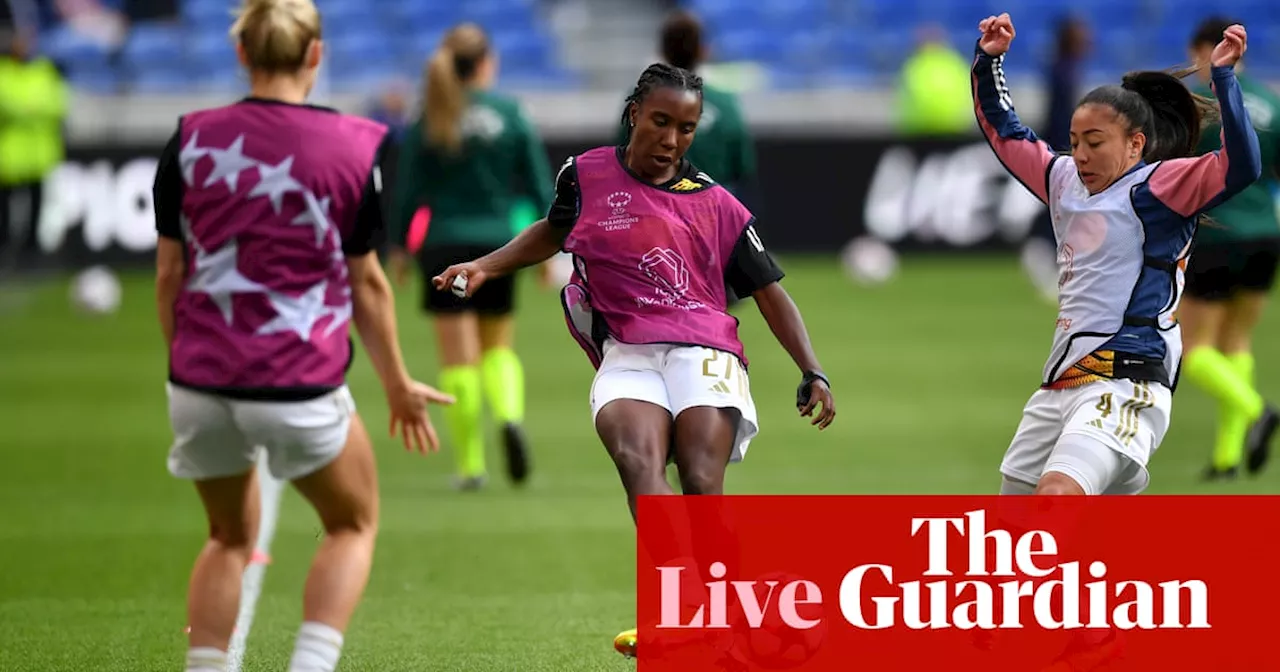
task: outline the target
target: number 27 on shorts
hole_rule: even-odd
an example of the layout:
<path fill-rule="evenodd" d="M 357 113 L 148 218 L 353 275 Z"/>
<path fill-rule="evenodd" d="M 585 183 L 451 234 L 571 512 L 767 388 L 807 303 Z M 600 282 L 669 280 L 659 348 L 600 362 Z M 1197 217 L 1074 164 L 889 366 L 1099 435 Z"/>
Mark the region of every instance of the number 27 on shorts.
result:
<path fill-rule="evenodd" d="M 707 354 L 702 363 L 702 376 L 717 379 L 716 383 L 712 385 L 712 390 L 720 393 L 731 394 L 744 398 L 748 397 L 748 385 L 747 378 L 737 358 L 715 349 L 703 349 Z M 719 363 L 723 357 L 723 364 Z"/>

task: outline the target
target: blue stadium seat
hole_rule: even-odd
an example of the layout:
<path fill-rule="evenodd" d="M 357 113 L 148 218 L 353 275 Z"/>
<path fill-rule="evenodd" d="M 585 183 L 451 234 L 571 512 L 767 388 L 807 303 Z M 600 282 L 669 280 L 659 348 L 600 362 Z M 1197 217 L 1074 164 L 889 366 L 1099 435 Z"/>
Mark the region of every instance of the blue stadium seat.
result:
<path fill-rule="evenodd" d="M 76 64 L 69 68 L 67 78 L 70 86 L 77 90 L 93 94 L 115 94 L 120 92 L 122 84 L 121 78 L 115 68 L 111 67 L 104 61 L 96 62 L 84 61 Z"/>
<path fill-rule="evenodd" d="M 142 93 L 154 93 L 171 94 L 180 92 L 190 89 L 190 72 L 179 64 L 158 64 L 133 73 L 129 82 L 129 86 L 132 91 Z"/>
<path fill-rule="evenodd" d="M 135 24 L 131 29 L 122 52 L 123 61 L 127 68 L 146 69 L 157 64 L 182 62 L 185 56 L 184 35 L 180 27 L 170 24 Z"/>
<path fill-rule="evenodd" d="M 87 65 L 91 66 L 105 63 L 109 56 L 109 51 L 101 44 L 66 26 L 59 26 L 46 32 L 39 38 L 38 45 L 43 53 L 70 68 Z"/>

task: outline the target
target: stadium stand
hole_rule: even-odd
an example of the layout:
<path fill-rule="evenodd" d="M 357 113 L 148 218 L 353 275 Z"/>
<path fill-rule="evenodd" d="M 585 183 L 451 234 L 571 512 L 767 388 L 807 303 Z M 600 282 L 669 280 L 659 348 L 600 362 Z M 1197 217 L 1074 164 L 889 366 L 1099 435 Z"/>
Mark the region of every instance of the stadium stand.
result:
<path fill-rule="evenodd" d="M 554 39 L 541 16 L 537 0 L 468 0 L 464 2 L 442 2 L 438 0 L 320 0 L 318 4 L 325 18 L 329 53 L 329 85 L 337 89 L 355 88 L 397 76 L 418 78 L 425 58 L 431 53 L 444 29 L 462 20 L 473 20 L 486 26 L 502 56 L 504 81 L 526 86 L 572 87 L 576 77 L 559 64 Z M 184 0 L 176 20 L 134 23 L 119 48 L 85 36 L 65 22 L 45 30 L 39 43 L 43 51 L 63 64 L 74 87 L 96 93 L 148 93 L 232 90 L 242 85 L 227 33 L 233 4 L 227 0 Z"/>
<path fill-rule="evenodd" d="M 944 29 L 958 48 L 966 52 L 975 36 L 975 21 L 993 12 L 1008 11 L 1016 15 L 1020 42 L 1030 57 L 1009 60 L 1010 77 L 1039 75 L 1052 45 L 1052 24 L 1068 11 L 1083 15 L 1093 26 L 1094 48 L 1088 70 L 1091 78 L 1111 79 L 1124 69 L 1169 67 L 1184 62 L 1186 39 L 1194 23 L 1209 12 L 1226 11 L 1242 20 L 1250 30 L 1249 66 L 1266 78 L 1280 77 L 1280 16 L 1272 0 L 870 0 L 684 0 L 680 4 L 701 14 L 708 23 L 718 61 L 755 62 L 774 73 L 773 86 L 788 88 L 879 86 L 889 83 L 914 42 L 916 29 L 926 21 Z M 574 69 L 566 62 L 541 0 L 318 0 L 326 21 L 330 51 L 329 85 L 338 90 L 354 90 L 393 76 L 418 78 L 424 60 L 445 28 L 461 20 L 475 20 L 488 28 L 503 56 L 503 84 L 510 87 L 571 89 L 583 85 L 589 64 Z M 44 30 L 40 48 L 63 64 L 76 88 L 91 93 L 149 93 L 233 90 L 241 83 L 226 35 L 232 3 L 227 0 L 184 0 L 176 20 L 135 23 L 121 45 L 104 46 L 63 23 Z"/>

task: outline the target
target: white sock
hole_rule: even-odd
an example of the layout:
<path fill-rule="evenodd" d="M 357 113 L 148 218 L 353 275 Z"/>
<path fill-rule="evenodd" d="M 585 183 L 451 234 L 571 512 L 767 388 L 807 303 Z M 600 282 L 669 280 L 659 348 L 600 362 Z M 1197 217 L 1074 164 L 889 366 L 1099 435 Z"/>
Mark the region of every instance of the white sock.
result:
<path fill-rule="evenodd" d="M 225 672 L 227 668 L 227 653 L 211 647 L 198 647 L 189 649 L 186 660 L 186 672 Z"/>
<path fill-rule="evenodd" d="M 343 634 L 330 626 L 314 622 L 304 622 L 300 629 L 288 672 L 334 672 L 338 664 L 343 643 Z"/>

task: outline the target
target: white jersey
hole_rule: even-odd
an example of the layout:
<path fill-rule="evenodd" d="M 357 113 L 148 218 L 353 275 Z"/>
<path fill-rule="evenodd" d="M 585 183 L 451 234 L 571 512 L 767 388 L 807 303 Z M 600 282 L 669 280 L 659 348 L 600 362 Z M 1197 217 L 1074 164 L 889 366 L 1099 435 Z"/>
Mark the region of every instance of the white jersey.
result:
<path fill-rule="evenodd" d="M 1121 369 L 1153 364 L 1148 358 L 1155 354 L 1168 382 L 1175 378 L 1182 351 L 1180 328 L 1174 318 L 1184 285 L 1181 262 L 1190 249 L 1190 232 L 1179 226 L 1166 232 L 1148 231 L 1135 203 L 1134 193 L 1159 167 L 1160 163 L 1137 167 L 1102 193 L 1090 195 L 1078 175 L 1073 159 L 1064 156 L 1053 160 L 1048 183 L 1053 227 L 1058 246 L 1059 280 L 1059 311 L 1050 355 L 1044 365 L 1042 382 L 1049 385 L 1088 355 L 1103 350 L 1116 352 L 1113 367 Z M 1150 238 L 1163 233 L 1175 237 L 1179 248 L 1173 258 L 1152 259 L 1146 250 L 1150 247 L 1170 247 Z M 1158 303 L 1151 302 L 1145 295 L 1158 295 Z M 1123 360 L 1128 354 L 1131 365 Z"/>

